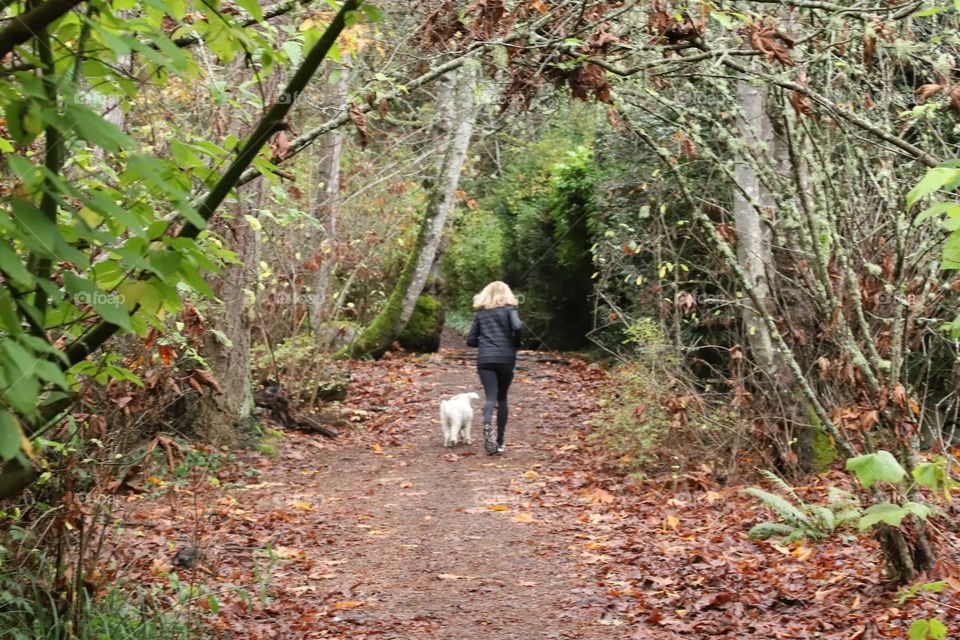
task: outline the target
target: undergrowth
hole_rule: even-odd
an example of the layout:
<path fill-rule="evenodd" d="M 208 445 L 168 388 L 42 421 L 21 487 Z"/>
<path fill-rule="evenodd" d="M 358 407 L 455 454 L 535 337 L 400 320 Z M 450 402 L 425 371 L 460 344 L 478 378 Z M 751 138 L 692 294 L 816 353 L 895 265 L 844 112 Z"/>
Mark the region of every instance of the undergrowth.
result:
<path fill-rule="evenodd" d="M 650 318 L 641 318 L 626 329 L 618 364 L 611 370 L 608 382 L 598 401 L 599 409 L 591 423 L 594 427 L 593 438 L 601 441 L 608 450 L 615 454 L 624 470 L 640 477 L 648 472 L 669 470 L 680 472 L 690 468 L 700 469 L 721 462 L 732 449 L 729 444 L 743 426 L 739 411 L 727 402 L 720 402 L 689 387 L 679 357 L 656 321 Z"/>

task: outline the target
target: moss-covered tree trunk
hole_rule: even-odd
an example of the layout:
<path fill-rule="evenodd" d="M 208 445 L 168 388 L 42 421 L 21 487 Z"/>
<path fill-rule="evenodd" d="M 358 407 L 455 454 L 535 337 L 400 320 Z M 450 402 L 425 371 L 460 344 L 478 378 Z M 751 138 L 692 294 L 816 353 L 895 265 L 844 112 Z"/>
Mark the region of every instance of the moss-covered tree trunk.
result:
<path fill-rule="evenodd" d="M 450 94 L 450 105 L 440 105 L 442 116 L 440 126 L 446 130 L 448 143 L 435 180 L 426 181 L 427 204 L 415 244 L 408 257 L 401 274 L 384 308 L 368 326 L 361 332 L 353 343 L 338 352 L 337 357 L 361 357 L 371 355 L 377 357 L 383 354 L 402 332 L 412 314 L 418 298 L 422 292 L 438 249 L 448 214 L 453 209 L 462 169 L 479 109 L 479 102 L 476 95 L 477 71 L 470 65 L 466 65 L 454 79 L 455 84 Z"/>

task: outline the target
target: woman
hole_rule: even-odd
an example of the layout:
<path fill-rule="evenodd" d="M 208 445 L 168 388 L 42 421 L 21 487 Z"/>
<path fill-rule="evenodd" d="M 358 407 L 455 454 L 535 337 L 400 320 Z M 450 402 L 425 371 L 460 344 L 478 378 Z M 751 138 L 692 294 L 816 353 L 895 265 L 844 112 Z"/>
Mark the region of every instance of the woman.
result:
<path fill-rule="evenodd" d="M 505 282 L 495 281 L 487 285 L 474 299 L 475 318 L 467 338 L 467 346 L 478 347 L 477 365 L 479 377 L 485 391 L 485 401 L 483 410 L 485 450 L 489 455 L 505 453 L 504 437 L 508 414 L 507 395 L 514 373 L 517 349 L 520 343 L 522 325 L 517 310 L 517 300 Z M 497 438 L 493 439 L 492 417 L 495 404 L 497 408 Z"/>

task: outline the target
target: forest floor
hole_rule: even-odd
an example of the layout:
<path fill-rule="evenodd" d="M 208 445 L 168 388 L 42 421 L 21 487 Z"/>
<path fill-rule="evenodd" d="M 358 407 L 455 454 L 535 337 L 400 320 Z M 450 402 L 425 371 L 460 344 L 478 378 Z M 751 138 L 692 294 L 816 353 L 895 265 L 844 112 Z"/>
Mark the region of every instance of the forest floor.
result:
<path fill-rule="evenodd" d="M 441 398 L 478 387 L 473 364 L 462 351 L 445 350 L 431 357 L 394 356 L 375 362 L 351 363 L 353 380 L 345 414 L 357 426 L 334 441 L 290 431 L 271 439 L 271 444 L 178 482 L 150 476 L 153 492 L 126 497 L 118 513 L 126 525 L 114 552 L 135 580 L 156 586 L 171 603 L 188 602 L 197 623 L 225 638 L 449 639 L 464 640 L 691 638 L 902 638 L 912 619 L 934 615 L 959 630 L 956 583 L 940 594 L 923 594 L 900 603 L 881 587 L 879 555 L 870 538 L 855 537 L 787 547 L 748 540 L 745 531 L 763 515 L 734 487 L 717 486 L 706 474 L 688 474 L 677 483 L 636 482 L 625 479 L 586 434 L 604 371 L 574 358 L 568 364 L 521 359 L 512 392 L 506 455 L 486 457 L 475 416 L 473 446 L 442 447 L 437 410 Z M 202 562 L 188 570 L 170 565 L 178 551 L 191 547 L 202 549 Z"/>

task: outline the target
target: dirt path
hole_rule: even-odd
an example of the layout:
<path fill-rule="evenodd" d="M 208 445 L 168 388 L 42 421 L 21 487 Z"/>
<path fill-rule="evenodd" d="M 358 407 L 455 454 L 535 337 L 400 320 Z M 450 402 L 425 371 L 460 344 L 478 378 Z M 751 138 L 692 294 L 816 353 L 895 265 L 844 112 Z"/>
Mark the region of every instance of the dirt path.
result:
<path fill-rule="evenodd" d="M 398 425 L 393 426 L 399 446 L 378 443 L 341 449 L 318 480 L 328 501 L 324 511 L 341 561 L 332 587 L 349 590 L 349 599 L 365 603 L 336 617 L 348 621 L 369 638 L 442 638 L 450 640 L 540 638 L 610 638 L 604 627 L 579 606 L 576 557 L 565 549 L 570 541 L 535 522 L 521 487 L 549 471 L 546 454 L 536 446 L 546 430 L 538 408 L 562 389 L 546 389 L 540 381 L 552 367 L 523 362 L 514 389 L 508 453 L 500 458 L 483 455 L 479 430 L 475 427 L 473 445 L 449 449 L 442 448 L 436 411 L 441 398 L 478 387 L 469 362 L 436 363 L 416 379 L 417 387 Z"/>
<path fill-rule="evenodd" d="M 636 482 L 624 477 L 601 448 L 584 440 L 603 373 L 588 364 L 521 361 L 512 392 L 506 456 L 484 456 L 476 415 L 473 446 L 443 449 L 437 413 L 440 398 L 478 388 L 473 362 L 462 352 L 446 350 L 428 358 L 404 356 L 351 364 L 353 379 L 346 415 L 357 424 L 335 441 L 294 432 L 271 438 L 263 448 L 204 471 L 199 461 L 187 481 L 149 477 L 153 492 L 127 496 L 120 512 L 124 524 L 110 570 L 155 587 L 160 606 L 184 611 L 219 638 L 394 640 L 617 640 L 818 638 L 832 640 L 903 637 L 912 620 L 931 616 L 960 626 L 948 592 L 899 603 L 881 588 L 880 556 L 870 536 L 839 536 L 813 544 L 802 540 L 789 546 L 749 540 L 745 530 L 766 515 L 736 487 L 722 487 L 696 468 L 666 475 L 666 479 Z M 842 485 L 845 475 L 837 471 L 811 480 L 804 499 L 822 500 L 828 486 Z M 189 546 L 203 550 L 203 560 L 195 569 L 174 566 L 176 554 Z"/>

